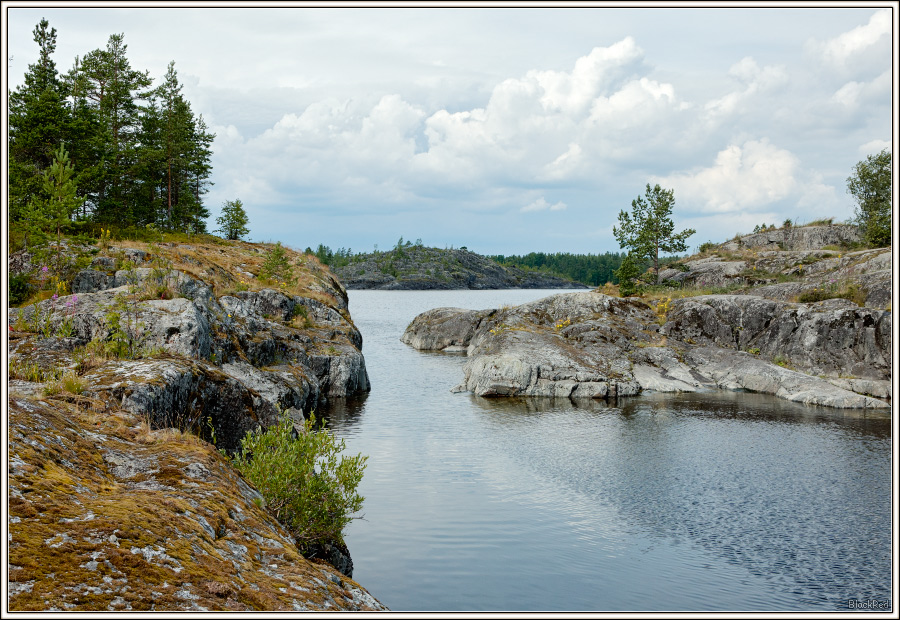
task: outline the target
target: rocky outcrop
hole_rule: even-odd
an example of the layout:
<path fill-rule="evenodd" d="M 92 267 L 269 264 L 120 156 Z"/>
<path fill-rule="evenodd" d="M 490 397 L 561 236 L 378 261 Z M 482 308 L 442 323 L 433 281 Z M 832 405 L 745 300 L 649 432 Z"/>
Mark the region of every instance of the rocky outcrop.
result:
<path fill-rule="evenodd" d="M 479 311 L 440 308 L 419 315 L 408 327 L 401 340 L 419 349 L 458 350 L 464 347 L 469 358 L 463 369 L 463 382 L 454 389 L 484 396 L 515 396 L 607 399 L 635 395 L 646 390 L 674 392 L 716 389 L 738 389 L 767 393 L 798 402 L 841 408 L 888 408 L 888 403 L 868 395 L 889 391 L 891 317 L 888 312 L 852 307 L 849 303 L 783 304 L 757 298 L 737 296 L 702 296 L 678 301 L 662 316 L 637 298 L 620 299 L 593 292 L 559 294 L 513 308 Z M 850 367 L 856 374 L 847 382 Z M 803 348 L 817 348 L 801 355 Z"/>
<path fill-rule="evenodd" d="M 868 307 L 885 308 L 891 303 L 891 248 L 848 251 L 824 250 L 808 250 L 786 251 L 752 249 L 735 253 L 721 249 L 729 244 L 724 244 L 709 255 L 682 261 L 680 269 L 663 269 L 660 274 L 661 281 L 671 286 L 727 290 L 731 293 L 759 296 L 788 302 L 808 298 L 846 297 Z"/>
<path fill-rule="evenodd" d="M 224 478 L 225 463 L 215 450 L 235 452 L 248 431 L 269 426 L 288 414 L 298 427 L 309 413 L 330 399 L 340 399 L 370 390 L 360 334 L 349 315 L 345 288 L 318 263 L 292 255 L 292 284 L 273 289 L 255 280 L 265 252 L 254 245 L 237 243 L 155 245 L 151 250 L 112 247 L 91 259 L 90 268 L 77 271 L 71 281 L 72 295 L 57 295 L 9 312 L 9 387 L 22 412 L 45 411 L 41 399 L 52 399 L 55 408 L 71 403 L 92 409 L 94 421 L 115 418 L 151 437 L 159 429 L 175 429 L 194 438 L 209 470 L 214 460 L 220 471 L 214 484 L 246 486 L 233 472 Z M 381 609 L 376 600 L 337 577 L 335 595 L 312 595 L 318 575 L 298 581 L 296 548 L 277 543 L 277 552 L 235 541 L 213 544 L 198 561 L 230 575 L 225 581 L 192 576 L 183 585 L 177 574 L 197 555 L 196 543 L 176 542 L 198 520 L 219 532 L 211 516 L 195 517 L 201 498 L 189 490 L 199 484 L 189 475 L 182 486 L 175 485 L 178 465 L 157 466 L 179 447 L 170 443 L 141 457 L 145 449 L 128 442 L 112 449 L 98 448 L 105 466 L 86 448 L 64 468 L 65 479 L 81 485 L 71 472 L 86 466 L 98 480 L 111 476 L 142 491 L 160 491 L 159 496 L 134 498 L 137 514 L 120 521 L 120 531 L 136 528 L 147 511 L 162 500 L 168 523 L 152 543 L 136 546 L 120 559 L 111 549 L 95 547 L 80 561 L 102 566 L 97 574 L 123 580 L 118 586 L 74 585 L 63 580 L 47 604 L 65 609 L 144 609 L 156 603 L 158 609 Z M 101 441 L 92 426 L 68 416 L 65 429 L 42 415 L 28 418 L 43 441 L 60 442 L 52 433 Z M 52 578 L 35 569 L 21 574 L 20 609 L 45 609 L 45 600 L 33 593 L 50 591 Z M 175 571 L 145 591 L 138 589 L 139 571 L 156 564 Z M 336 540 L 319 556 L 350 572 L 353 563 Z M 256 577 L 245 570 L 248 561 L 277 582 L 256 600 Z M 179 494 L 178 507 L 192 506 L 184 516 L 169 505 L 174 487 Z M 161 593 L 138 604 L 128 591 Z M 246 494 L 219 500 L 251 503 L 255 500 Z M 123 514 L 110 512 L 104 528 L 114 532 L 110 525 Z M 26 460 L 18 443 L 10 449 L 14 459 Z M 27 270 L 30 260 L 21 256 L 11 263 Z M 67 499 L 49 495 L 44 500 L 67 506 Z M 100 515 L 104 506 L 97 505 L 84 514 Z M 44 436 L 41 423 L 54 428 L 50 436 Z M 276 570 L 266 567 L 292 563 L 292 567 Z M 51 554 L 47 567 L 63 559 Z M 59 595 L 63 588 L 75 588 L 72 595 Z M 210 591 L 196 591 L 206 582 Z"/>
<path fill-rule="evenodd" d="M 743 236 L 721 244 L 722 249 L 729 251 L 752 248 L 756 249 L 793 251 L 822 249 L 830 246 L 836 248 L 847 248 L 855 246 L 861 243 L 862 237 L 857 226 L 844 224 L 829 224 L 823 225 L 784 227 Z"/>
<path fill-rule="evenodd" d="M 44 402 L 12 393 L 8 405 L 8 609 L 15 612 L 264 611 L 380 611 L 386 608 L 354 581 L 327 564 L 302 558 L 289 534 L 265 509 L 263 499 L 211 444 L 171 429 L 152 431 L 141 417 L 124 410 L 105 409 L 91 399 L 78 396 Z"/>
<path fill-rule="evenodd" d="M 87 395 L 119 401 L 130 410 L 163 425 L 160 411 L 167 411 L 168 420 L 210 420 L 224 448 L 234 449 L 246 429 L 275 420 L 279 409 L 294 408 L 307 413 L 328 398 L 341 398 L 369 390 L 368 376 L 361 350 L 362 336 L 346 315 L 346 292 L 335 289 L 333 298 L 344 300 L 332 307 L 316 299 L 273 289 L 247 290 L 217 297 L 206 283 L 174 268 L 161 277 L 157 269 L 137 267 L 107 276 L 112 288 L 94 290 L 83 283 L 103 280 L 82 278 L 81 293 L 50 299 L 10 312 L 11 360 L 18 364 L 77 370 L 84 348 L 92 341 L 102 347 L 118 342 L 127 357 L 151 357 L 134 361 L 102 360 L 89 372 L 81 373 Z M 172 299 L 147 298 L 159 289 Z M 51 358 L 41 353 L 50 346 L 58 350 Z M 65 333 L 64 345 L 56 342 Z"/>
<path fill-rule="evenodd" d="M 442 249 L 412 245 L 384 252 L 352 256 L 350 264 L 335 268 L 335 273 L 349 289 L 415 290 L 469 289 L 546 288 L 588 288 L 582 284 L 547 274 L 502 266 L 490 259 L 464 249 Z"/>
<path fill-rule="evenodd" d="M 885 311 L 859 307 L 847 299 L 833 299 L 811 304 L 791 304 L 749 296 L 711 295 L 674 300 L 660 333 L 677 340 L 755 352 L 766 359 L 774 359 L 813 375 L 838 378 L 844 376 L 889 381 L 891 369 L 891 314 Z"/>

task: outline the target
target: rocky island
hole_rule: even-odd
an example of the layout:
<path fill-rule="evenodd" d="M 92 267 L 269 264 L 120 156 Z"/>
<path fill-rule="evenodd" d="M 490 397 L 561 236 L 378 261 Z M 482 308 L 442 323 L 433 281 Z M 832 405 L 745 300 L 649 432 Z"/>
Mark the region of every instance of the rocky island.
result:
<path fill-rule="evenodd" d="M 32 303 L 9 311 L 8 431 L 9 435 L 9 608 L 17 611 L 230 610 L 235 611 L 380 610 L 384 607 L 352 579 L 352 563 L 338 540 L 310 559 L 302 557 L 292 537 L 266 507 L 262 495 L 235 470 L 228 458 L 249 430 L 273 425 L 284 412 L 298 422 L 328 399 L 338 399 L 369 390 L 361 337 L 348 311 L 346 290 L 317 260 L 282 248 L 205 237 L 185 243 L 101 242 L 99 247 L 68 241 L 62 254 L 69 279 L 45 282 L 47 272 L 33 255 L 20 251 L 9 258 L 13 277 L 29 274 L 40 290 Z"/>
<path fill-rule="evenodd" d="M 412 290 L 528 288 L 533 289 L 588 288 L 583 284 L 537 271 L 529 271 L 514 267 L 502 266 L 490 259 L 465 249 L 442 249 L 427 247 L 418 244 L 403 246 L 399 245 L 391 251 L 355 255 L 348 264 L 334 268 L 335 275 L 350 289 Z"/>
<path fill-rule="evenodd" d="M 890 409 L 891 394 L 890 248 L 853 250 L 853 227 L 824 226 L 752 235 L 713 247 L 660 274 L 672 287 L 652 298 L 621 298 L 596 291 L 560 294 L 516 307 L 476 311 L 448 308 L 433 309 L 416 317 L 400 339 L 419 350 L 464 351 L 469 355 L 458 390 L 482 396 L 516 396 L 608 399 L 637 395 L 644 391 L 691 392 L 715 389 L 743 390 L 771 394 L 793 401 L 839 408 Z"/>

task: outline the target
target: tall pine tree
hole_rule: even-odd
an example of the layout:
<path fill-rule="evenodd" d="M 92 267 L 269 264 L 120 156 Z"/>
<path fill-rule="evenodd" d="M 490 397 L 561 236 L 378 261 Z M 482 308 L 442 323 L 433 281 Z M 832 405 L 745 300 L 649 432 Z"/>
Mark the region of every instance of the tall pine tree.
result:
<path fill-rule="evenodd" d="M 122 34 L 110 35 L 106 49 L 97 49 L 85 55 L 73 77 L 83 101 L 95 112 L 100 128 L 97 147 L 100 167 L 97 173 L 97 195 L 94 215 L 97 221 L 136 224 L 137 189 L 136 170 L 138 161 L 139 134 L 141 109 L 140 102 L 148 98 L 148 90 L 152 83 L 148 73 L 132 69 L 126 56 L 127 48 Z"/>
<path fill-rule="evenodd" d="M 43 173 L 53 161 L 55 149 L 67 139 L 72 121 L 65 101 L 67 88 L 60 79 L 52 56 L 55 51 L 57 37 L 55 28 L 49 28 L 48 20 L 44 19 L 33 29 L 34 40 L 40 48 L 39 62 L 29 66 L 23 85 L 10 94 L 9 105 L 9 203 L 11 221 L 18 221 L 24 216 L 30 202 L 36 199 L 46 198 L 43 193 Z"/>
<path fill-rule="evenodd" d="M 209 217 L 209 211 L 202 205 L 202 196 L 206 193 L 209 183 L 211 151 L 209 147 L 214 136 L 208 132 L 202 118 L 195 118 L 188 102 L 184 99 L 174 66 L 171 62 L 163 82 L 153 93 L 142 122 L 142 178 L 145 198 L 152 207 L 153 221 L 166 228 L 191 232 L 206 232 L 205 218 Z"/>

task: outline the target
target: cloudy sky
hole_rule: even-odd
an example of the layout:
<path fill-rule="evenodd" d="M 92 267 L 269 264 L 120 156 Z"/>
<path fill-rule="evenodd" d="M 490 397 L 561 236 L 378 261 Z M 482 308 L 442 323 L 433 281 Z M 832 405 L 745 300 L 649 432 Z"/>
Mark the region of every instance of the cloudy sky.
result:
<path fill-rule="evenodd" d="M 67 72 L 76 56 L 104 46 L 110 34 L 124 33 L 131 65 L 159 80 L 172 59 L 195 113 L 202 114 L 215 134 L 213 185 L 205 200 L 215 218 L 225 200 L 241 199 L 250 215 L 252 240 L 279 241 L 300 249 L 320 243 L 362 251 L 391 248 L 400 237 L 439 247 L 462 246 L 486 254 L 536 251 L 590 253 L 619 250 L 611 229 L 648 183 L 674 189 L 676 226 L 696 228 L 690 249 L 707 240 L 722 241 L 761 223 L 806 222 L 829 215 L 843 221 L 854 213 L 845 182 L 856 162 L 893 144 L 892 53 L 896 54 L 896 16 L 885 2 L 866 8 L 538 8 L 316 8 L 296 6 L 198 8 L 157 4 L 143 8 L 36 8 L 4 2 L 9 89 L 15 89 L 38 53 L 31 31 L 44 16 L 58 32 L 57 67 Z"/>

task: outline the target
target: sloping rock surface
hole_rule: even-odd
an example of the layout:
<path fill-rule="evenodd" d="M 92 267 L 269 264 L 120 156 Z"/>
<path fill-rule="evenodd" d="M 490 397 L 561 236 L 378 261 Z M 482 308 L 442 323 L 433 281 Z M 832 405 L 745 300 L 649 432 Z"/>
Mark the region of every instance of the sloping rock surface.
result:
<path fill-rule="evenodd" d="M 137 248 L 106 248 L 110 255 L 96 255 L 98 247 L 78 250 L 94 258 L 70 280 L 74 292 L 10 310 L 8 333 L 8 387 L 15 400 L 9 458 L 22 466 L 11 473 L 10 502 L 24 512 L 11 511 L 11 606 L 23 610 L 260 610 L 384 609 L 348 578 L 303 561 L 287 535 L 256 504 L 260 499 L 215 449 L 234 453 L 249 430 L 271 426 L 286 414 L 297 424 L 328 399 L 339 399 L 370 390 L 360 334 L 349 315 L 345 288 L 314 260 L 292 257 L 295 278 L 277 290 L 255 282 L 265 250 L 249 243 L 215 243 L 203 247 L 183 244 Z M 345 548 L 328 544 L 319 556 L 350 573 L 353 565 Z M 40 273 L 24 253 L 10 260 L 10 268 Z M 182 440 L 166 440 L 169 431 Z"/>
<path fill-rule="evenodd" d="M 262 499 L 209 443 L 170 429 L 151 432 L 138 415 L 99 407 L 89 399 L 39 401 L 13 393 L 8 404 L 8 609 L 15 612 L 262 611 L 378 611 L 386 608 L 358 584 L 326 564 L 309 562 L 299 554 L 289 533 L 262 508 Z"/>
<path fill-rule="evenodd" d="M 693 286 L 786 301 L 822 299 L 830 297 L 845 297 L 870 308 L 886 308 L 890 304 L 892 291 L 892 248 L 856 249 L 860 241 L 857 227 L 842 225 L 786 228 L 748 235 L 716 246 L 703 255 L 683 261 L 679 269 L 667 268 L 660 271 L 660 281 L 671 286 Z"/>
<path fill-rule="evenodd" d="M 830 246 L 842 247 L 860 243 L 862 239 L 857 226 L 843 224 L 830 224 L 810 226 L 790 226 L 743 236 L 738 239 L 732 240 L 721 245 L 724 250 L 735 250 L 745 248 L 754 248 L 774 250 L 785 250 L 789 251 L 821 249 Z"/>
<path fill-rule="evenodd" d="M 272 289 L 248 290 L 217 297 L 208 285 L 182 271 L 171 269 L 161 278 L 157 269 L 139 267 L 117 271 L 102 282 L 113 286 L 96 291 L 84 284 L 80 293 L 50 299 L 10 312 L 10 360 L 20 366 L 36 365 L 46 371 L 69 368 L 81 375 L 87 395 L 114 401 L 159 425 L 178 424 L 214 430 L 220 448 L 235 450 L 246 430 L 277 421 L 278 411 L 292 408 L 307 413 L 330 398 L 341 398 L 370 390 L 359 331 L 346 316 L 346 292 L 332 279 L 334 307 L 316 299 Z M 103 346 L 118 341 L 133 360 L 99 359 L 84 370 L 85 346 L 92 341 Z M 177 295 L 170 299 L 146 298 L 158 286 Z"/>

